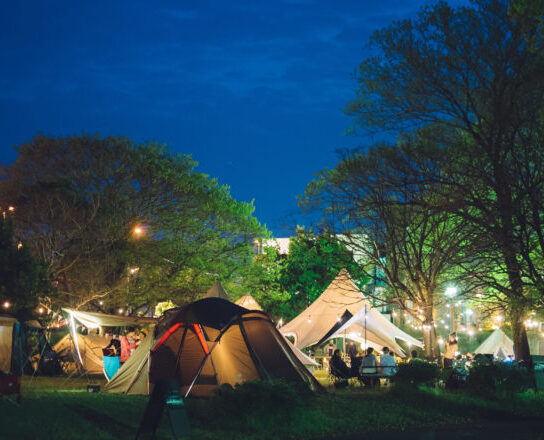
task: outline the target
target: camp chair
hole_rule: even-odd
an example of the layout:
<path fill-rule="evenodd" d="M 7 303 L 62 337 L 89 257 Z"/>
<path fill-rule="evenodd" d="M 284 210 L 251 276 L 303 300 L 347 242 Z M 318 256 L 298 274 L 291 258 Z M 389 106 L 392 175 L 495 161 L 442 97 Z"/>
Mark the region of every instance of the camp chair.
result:
<path fill-rule="evenodd" d="M 343 388 L 349 385 L 349 379 L 346 378 L 337 371 L 333 366 L 329 364 L 329 373 L 328 378 L 329 384 L 335 387 L 336 388 Z"/>

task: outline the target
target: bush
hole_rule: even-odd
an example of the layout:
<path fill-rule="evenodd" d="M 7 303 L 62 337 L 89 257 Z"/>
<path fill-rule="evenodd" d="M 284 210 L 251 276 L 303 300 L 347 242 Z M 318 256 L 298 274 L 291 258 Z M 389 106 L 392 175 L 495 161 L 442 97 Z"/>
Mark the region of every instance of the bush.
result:
<path fill-rule="evenodd" d="M 256 429 L 277 429 L 277 426 L 282 424 L 287 425 L 298 407 L 306 406 L 313 394 L 305 384 L 293 384 L 280 380 L 266 381 L 265 379 L 238 384 L 234 387 L 226 384 L 216 389 L 215 394 L 210 403 L 213 409 L 210 413 L 214 416 L 208 422 L 226 429 L 241 431 Z"/>
<path fill-rule="evenodd" d="M 488 365 L 480 364 L 475 364 L 470 368 L 467 380 L 467 390 L 474 394 L 478 394 L 484 396 L 501 395 L 511 395 L 526 391 L 534 386 L 534 381 L 533 376 L 527 368 L 510 363 L 500 362 L 495 362 Z"/>
<path fill-rule="evenodd" d="M 410 384 L 417 385 L 419 384 L 434 385 L 439 375 L 439 367 L 435 364 L 424 361 L 412 361 L 404 364 L 399 364 L 397 368 L 397 373 L 392 378 L 393 382 L 400 384 Z"/>

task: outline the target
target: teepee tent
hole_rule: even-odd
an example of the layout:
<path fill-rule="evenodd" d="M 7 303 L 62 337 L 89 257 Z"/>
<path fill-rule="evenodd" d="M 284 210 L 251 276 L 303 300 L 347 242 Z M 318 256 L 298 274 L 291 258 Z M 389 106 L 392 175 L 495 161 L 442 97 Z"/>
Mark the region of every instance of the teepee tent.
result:
<path fill-rule="evenodd" d="M 301 349 L 335 337 L 346 337 L 358 342 L 366 342 L 368 346 L 379 348 L 386 346 L 401 356 L 405 355 L 396 340 L 400 340 L 409 345 L 422 346 L 422 343 L 397 327 L 372 306 L 368 300 L 354 283 L 347 271 L 343 269 L 322 294 L 311 305 L 295 318 L 279 330 L 286 336 L 293 336 L 295 340 L 295 346 Z"/>
<path fill-rule="evenodd" d="M 320 389 L 319 384 L 297 357 L 265 313 L 257 311 L 250 311 L 220 298 L 205 298 L 186 306 L 167 311 L 156 326 L 154 334 L 146 339 L 106 387 L 106 391 L 133 394 L 145 394 L 160 380 L 173 377 L 179 378 L 183 395 L 206 396 L 223 383 L 234 384 L 261 378 L 279 378 L 292 382 L 305 382 L 313 389 Z"/>
<path fill-rule="evenodd" d="M 501 329 L 497 329 L 492 332 L 486 340 L 484 340 L 482 344 L 475 349 L 474 354 L 491 354 L 496 355 L 500 354 L 503 358 L 505 353 L 509 356 L 514 356 L 513 342 Z"/>
<path fill-rule="evenodd" d="M 257 310 L 262 311 L 261 307 L 258 303 L 253 297 L 252 295 L 248 294 L 246 294 L 239 298 L 235 303 L 236 304 L 249 310 Z"/>
<path fill-rule="evenodd" d="M 203 298 L 221 298 L 230 301 L 230 300 L 227 294 L 219 281 L 216 281 L 212 286 L 206 293 Z"/>

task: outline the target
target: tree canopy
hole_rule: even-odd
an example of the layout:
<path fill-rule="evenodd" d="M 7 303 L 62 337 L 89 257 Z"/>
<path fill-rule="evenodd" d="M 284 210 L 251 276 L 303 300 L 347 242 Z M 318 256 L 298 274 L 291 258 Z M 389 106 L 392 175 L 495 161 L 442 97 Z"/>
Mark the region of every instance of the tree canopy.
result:
<path fill-rule="evenodd" d="M 196 162 L 186 155 L 173 155 L 163 146 L 154 143 L 138 145 L 126 138 L 83 135 L 63 138 L 37 137 L 32 142 L 19 146 L 17 160 L 1 171 L 0 199 L 17 208 L 14 220 L 17 236 L 26 240 L 33 253 L 47 263 L 49 275 L 57 287 L 58 304 L 79 307 L 91 304 L 109 309 L 129 306 L 134 309 L 152 306 L 158 301 L 170 299 L 179 304 L 195 299 L 216 280 L 235 278 L 243 266 L 250 264 L 253 253 L 251 243 L 254 238 L 268 234 L 253 216 L 254 204 L 234 201 L 227 186 L 220 186 L 215 179 L 194 171 Z"/>

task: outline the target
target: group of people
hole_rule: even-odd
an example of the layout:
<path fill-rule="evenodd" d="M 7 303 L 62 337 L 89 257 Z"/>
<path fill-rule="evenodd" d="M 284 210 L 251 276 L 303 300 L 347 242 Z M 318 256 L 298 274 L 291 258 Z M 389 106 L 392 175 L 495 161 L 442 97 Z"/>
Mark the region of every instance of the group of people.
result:
<path fill-rule="evenodd" d="M 121 336 L 114 334 L 108 345 L 103 351 L 111 356 L 118 356 L 120 364 L 122 364 L 127 361 L 131 354 L 133 353 L 140 343 L 145 337 L 145 330 L 134 330 L 136 331 L 131 331 Z"/>
<path fill-rule="evenodd" d="M 348 379 L 352 377 L 359 377 L 365 386 L 372 387 L 378 383 L 378 376 L 392 376 L 396 371 L 396 361 L 392 353 L 388 347 L 383 347 L 381 355 L 377 358 L 372 347 L 368 347 L 365 352 L 364 356 L 360 357 L 356 345 L 352 342 L 347 346 L 346 351 L 350 358 L 350 367 L 343 361 L 341 351 L 335 347 L 331 340 L 327 348 L 327 353 L 330 353 L 329 366 L 331 374 L 342 379 Z"/>

